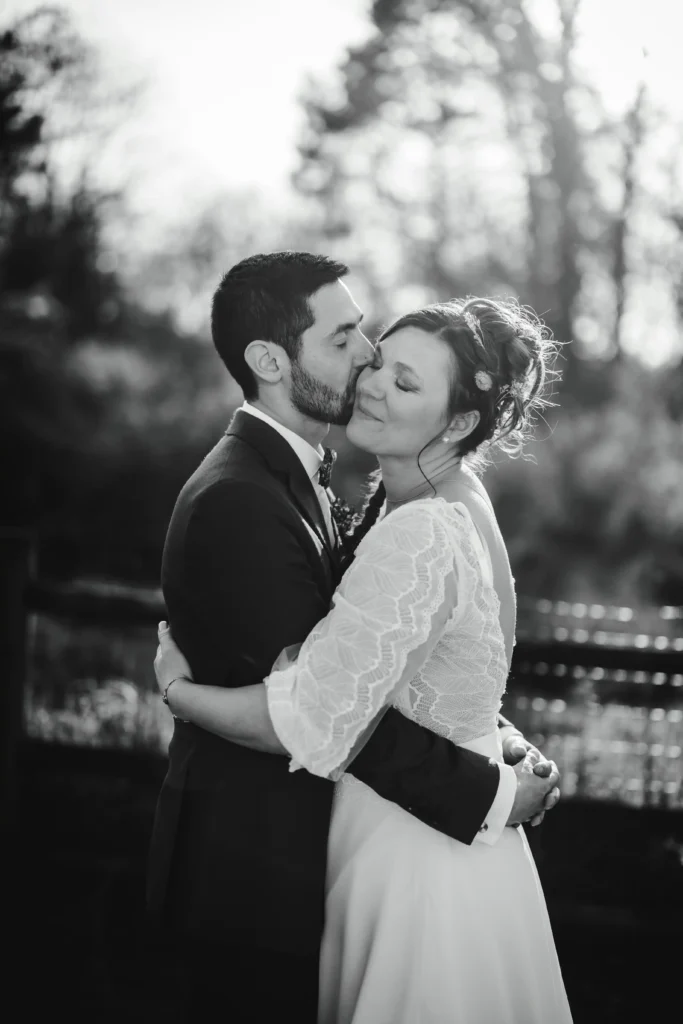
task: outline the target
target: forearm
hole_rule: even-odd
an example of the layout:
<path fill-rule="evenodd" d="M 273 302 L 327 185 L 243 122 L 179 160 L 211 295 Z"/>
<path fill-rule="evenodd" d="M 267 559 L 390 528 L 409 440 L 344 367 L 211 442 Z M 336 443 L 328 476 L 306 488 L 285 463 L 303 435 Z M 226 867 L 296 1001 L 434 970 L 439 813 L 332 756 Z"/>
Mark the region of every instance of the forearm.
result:
<path fill-rule="evenodd" d="M 268 708 L 265 685 L 261 684 L 235 688 L 226 688 L 202 685 L 178 679 L 171 684 L 167 693 L 168 703 L 174 715 L 233 743 L 266 753 L 287 754 L 273 728 Z"/>
<path fill-rule="evenodd" d="M 347 770 L 388 800 L 394 802 L 431 827 L 467 845 L 474 840 L 493 805 L 499 787 L 500 775 L 498 764 L 485 756 L 457 746 L 420 726 L 394 709 L 390 709 L 365 746 L 349 766 Z"/>

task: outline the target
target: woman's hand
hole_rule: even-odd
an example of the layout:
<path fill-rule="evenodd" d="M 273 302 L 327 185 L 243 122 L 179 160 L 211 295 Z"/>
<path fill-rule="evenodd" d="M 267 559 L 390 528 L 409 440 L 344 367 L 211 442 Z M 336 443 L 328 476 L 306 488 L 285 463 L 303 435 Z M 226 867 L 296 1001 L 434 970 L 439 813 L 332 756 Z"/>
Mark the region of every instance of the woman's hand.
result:
<path fill-rule="evenodd" d="M 548 778 L 556 774 L 555 782 L 559 782 L 560 776 L 556 764 L 543 756 L 540 751 L 515 730 L 513 731 L 506 727 L 500 731 L 506 734 L 502 739 L 505 764 L 513 766 L 532 754 L 533 772 L 538 776 Z M 560 798 L 560 788 L 555 784 L 546 795 L 544 802 L 543 809 L 529 819 L 530 825 L 535 826 L 542 824 L 545 813 L 556 805 Z"/>
<path fill-rule="evenodd" d="M 158 645 L 154 661 L 154 667 L 157 684 L 162 694 L 173 680 L 182 677 L 189 681 L 194 679 L 188 662 L 172 638 L 170 627 L 167 622 L 163 621 L 158 626 Z"/>

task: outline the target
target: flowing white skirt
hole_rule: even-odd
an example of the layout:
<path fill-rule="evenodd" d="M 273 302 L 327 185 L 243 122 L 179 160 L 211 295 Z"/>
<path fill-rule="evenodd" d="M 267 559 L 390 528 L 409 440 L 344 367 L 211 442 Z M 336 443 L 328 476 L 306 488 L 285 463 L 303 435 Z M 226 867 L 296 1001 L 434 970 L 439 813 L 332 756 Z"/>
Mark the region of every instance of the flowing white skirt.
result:
<path fill-rule="evenodd" d="M 470 847 L 436 832 L 348 775 L 337 784 L 328 851 L 326 918 L 321 957 L 320 1024 L 570 1024 L 571 1018 L 539 877 L 523 830 L 506 828 L 494 846 L 475 841 Z M 465 745 L 501 761 L 500 743 L 497 732 Z"/>

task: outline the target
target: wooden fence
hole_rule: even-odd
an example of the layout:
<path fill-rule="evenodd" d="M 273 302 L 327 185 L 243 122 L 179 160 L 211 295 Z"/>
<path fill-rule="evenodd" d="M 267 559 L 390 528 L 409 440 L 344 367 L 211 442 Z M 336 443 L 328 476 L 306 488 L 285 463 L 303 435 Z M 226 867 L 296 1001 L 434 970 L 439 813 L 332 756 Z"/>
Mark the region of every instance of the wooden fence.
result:
<path fill-rule="evenodd" d="M 561 765 L 565 794 L 670 809 L 683 809 L 683 619 L 679 608 L 652 609 L 637 613 L 629 609 L 520 600 L 518 640 L 503 711 Z M 32 578 L 30 538 L 0 538 L 0 620 L 4 681 L 1 732 L 4 771 L 2 805 L 7 822 L 12 820 L 17 758 L 22 745 L 51 742 L 90 748 L 112 747 L 101 763 L 117 762 L 116 748 L 127 748 L 136 767 L 160 762 L 171 723 L 155 691 L 152 662 L 156 641 L 155 625 L 165 614 L 161 592 L 111 583 L 56 584 Z"/>

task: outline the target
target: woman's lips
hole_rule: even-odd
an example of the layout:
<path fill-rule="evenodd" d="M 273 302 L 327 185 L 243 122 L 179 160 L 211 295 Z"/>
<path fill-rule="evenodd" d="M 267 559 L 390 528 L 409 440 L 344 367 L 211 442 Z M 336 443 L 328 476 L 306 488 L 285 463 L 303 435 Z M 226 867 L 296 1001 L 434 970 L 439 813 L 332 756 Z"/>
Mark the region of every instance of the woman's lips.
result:
<path fill-rule="evenodd" d="M 356 402 L 356 407 L 357 411 L 367 418 L 379 421 L 379 417 L 376 416 L 363 407 L 363 406 L 360 402 Z"/>

